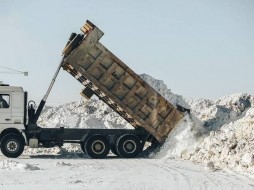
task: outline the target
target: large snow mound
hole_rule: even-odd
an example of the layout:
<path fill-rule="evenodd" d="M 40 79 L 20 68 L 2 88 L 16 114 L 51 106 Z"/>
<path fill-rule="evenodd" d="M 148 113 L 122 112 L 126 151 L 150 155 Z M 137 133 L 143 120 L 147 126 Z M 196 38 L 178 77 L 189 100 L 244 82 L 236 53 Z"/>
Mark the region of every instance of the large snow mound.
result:
<path fill-rule="evenodd" d="M 45 110 L 38 120 L 39 125 L 51 128 L 63 127 L 68 128 L 125 128 L 129 128 L 132 126 L 129 124 L 104 103 L 101 101 L 94 99 L 92 99 L 87 102 L 83 100 L 76 102 L 69 103 L 62 105 L 45 109 Z"/>
<path fill-rule="evenodd" d="M 220 168 L 229 168 L 236 171 L 241 173 L 245 173 L 249 174 L 254 177 L 254 121 L 254 107 L 252 107 L 243 113 L 241 118 L 236 121 L 231 122 L 224 125 L 219 129 L 210 133 L 208 137 L 203 140 L 195 149 L 195 151 L 191 152 L 188 157 L 191 161 L 208 164 L 213 163 L 214 166 Z"/>
<path fill-rule="evenodd" d="M 146 74 L 141 74 L 140 77 L 144 80 L 152 87 L 158 92 L 166 99 L 171 103 L 174 105 L 178 105 L 177 104 L 187 108 L 189 108 L 189 106 L 186 99 L 182 96 L 177 94 L 172 93 L 170 89 L 168 89 L 166 84 L 161 80 L 154 79 L 154 78 Z"/>

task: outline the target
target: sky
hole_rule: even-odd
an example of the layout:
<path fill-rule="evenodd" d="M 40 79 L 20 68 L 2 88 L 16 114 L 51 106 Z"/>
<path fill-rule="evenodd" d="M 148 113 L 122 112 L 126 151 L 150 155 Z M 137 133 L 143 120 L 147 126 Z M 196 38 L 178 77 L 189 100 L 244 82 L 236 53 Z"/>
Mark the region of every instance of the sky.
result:
<path fill-rule="evenodd" d="M 240 92 L 254 94 L 253 82 L 254 78 L 254 0 L 248 0 L 149 0 L 130 1 L 110 0 L 45 0 L 41 1 L 27 0 L 0 0 L 0 66 L 12 68 L 17 70 L 30 72 L 28 77 L 19 74 L 4 74 L 5 69 L 0 68 L 0 81 L 15 86 L 22 86 L 29 94 L 29 98 L 38 102 L 44 95 L 61 59 L 61 53 L 69 37 L 72 32 L 80 33 L 79 29 L 87 19 L 91 21 L 103 31 L 104 35 L 100 41 L 105 46 L 138 74 L 146 73 L 157 79 L 163 80 L 173 92 L 188 98 L 201 98 L 216 99 L 229 94 Z M 61 70 L 49 98 L 47 103 L 56 104 L 80 100 L 80 92 L 84 87 L 66 72 Z"/>

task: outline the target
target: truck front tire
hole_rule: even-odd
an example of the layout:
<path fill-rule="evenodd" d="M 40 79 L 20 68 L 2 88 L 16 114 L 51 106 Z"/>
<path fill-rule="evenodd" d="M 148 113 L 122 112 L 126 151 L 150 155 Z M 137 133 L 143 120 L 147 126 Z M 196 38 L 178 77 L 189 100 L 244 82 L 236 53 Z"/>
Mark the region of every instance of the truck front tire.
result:
<path fill-rule="evenodd" d="M 23 136 L 15 134 L 9 134 L 5 136 L 4 136 L 1 141 L 1 151 L 4 156 L 11 158 L 16 158 L 20 156 L 23 152 L 25 144 L 25 141 Z"/>

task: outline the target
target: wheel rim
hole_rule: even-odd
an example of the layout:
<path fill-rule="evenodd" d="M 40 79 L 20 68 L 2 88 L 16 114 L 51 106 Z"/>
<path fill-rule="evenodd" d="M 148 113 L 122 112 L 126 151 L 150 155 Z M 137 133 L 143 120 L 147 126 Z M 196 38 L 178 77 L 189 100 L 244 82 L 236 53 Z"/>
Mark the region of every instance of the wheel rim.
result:
<path fill-rule="evenodd" d="M 16 153 L 19 149 L 19 143 L 15 140 L 9 140 L 6 144 L 6 150 L 10 153 Z"/>
<path fill-rule="evenodd" d="M 96 154 L 100 154 L 104 152 L 105 148 L 105 146 L 104 142 L 100 141 L 101 140 L 97 140 L 93 142 L 91 147 L 93 152 Z"/>
<path fill-rule="evenodd" d="M 137 147 L 136 143 L 132 140 L 128 140 L 126 141 L 125 141 L 123 145 L 123 149 L 126 153 L 130 154 L 135 152 L 137 148 Z"/>

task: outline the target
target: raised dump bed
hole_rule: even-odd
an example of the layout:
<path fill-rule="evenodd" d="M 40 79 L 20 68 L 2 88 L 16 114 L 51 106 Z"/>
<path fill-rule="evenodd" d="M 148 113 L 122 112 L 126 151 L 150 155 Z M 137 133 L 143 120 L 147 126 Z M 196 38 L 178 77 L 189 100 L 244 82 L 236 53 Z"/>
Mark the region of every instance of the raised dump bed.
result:
<path fill-rule="evenodd" d="M 103 32 L 89 21 L 87 21 L 85 25 L 81 29 L 84 34 L 72 34 L 63 52 L 65 58 L 62 67 L 67 71 L 86 87 L 81 94 L 88 99 L 94 94 L 98 96 L 102 100 L 131 124 L 133 127 L 138 128 L 142 127 L 160 142 L 163 142 L 168 135 L 180 120 L 184 114 L 180 111 L 163 97 L 142 79 L 132 70 L 98 41 L 103 36 Z"/>

